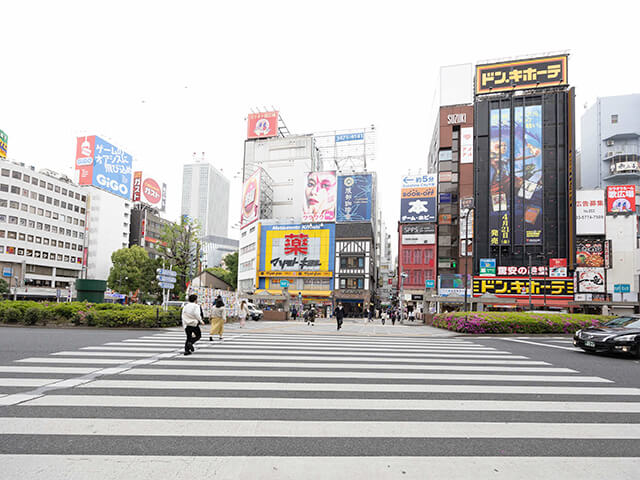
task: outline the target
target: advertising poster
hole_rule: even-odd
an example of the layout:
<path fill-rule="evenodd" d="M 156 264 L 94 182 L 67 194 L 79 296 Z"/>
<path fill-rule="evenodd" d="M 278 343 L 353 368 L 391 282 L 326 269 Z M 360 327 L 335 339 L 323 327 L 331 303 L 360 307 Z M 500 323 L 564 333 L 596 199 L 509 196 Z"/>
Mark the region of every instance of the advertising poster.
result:
<path fill-rule="evenodd" d="M 517 181 L 515 187 L 517 197 L 523 198 L 524 204 L 525 244 L 530 245 L 542 245 L 542 221 L 543 189 L 542 180 L 543 176 L 542 153 L 542 105 L 524 107 L 524 140 L 523 151 L 519 152 L 523 160 L 523 170 L 519 185 Z"/>
<path fill-rule="evenodd" d="M 97 136 L 89 137 L 95 141 L 93 152 L 93 176 L 91 185 L 126 199 L 131 199 L 132 161 L 132 157 L 121 149 L 116 147 Z M 78 139 L 79 148 L 84 152 L 86 144 L 91 142 L 86 137 L 84 140 Z M 77 169 L 80 161 L 90 161 L 89 156 L 76 160 Z"/>
<path fill-rule="evenodd" d="M 249 139 L 273 137 L 278 135 L 278 125 L 279 111 L 271 111 L 273 112 L 253 113 L 248 115 L 247 132 L 247 138 Z"/>
<path fill-rule="evenodd" d="M 568 84 L 567 55 L 521 60 L 476 66 L 476 95 L 508 91 L 541 88 Z"/>
<path fill-rule="evenodd" d="M 166 210 L 166 203 L 167 187 L 166 183 L 163 183 L 162 186 L 162 199 L 160 207 L 160 211 L 163 212 L 167 211 Z"/>
<path fill-rule="evenodd" d="M 567 259 L 563 258 L 550 258 L 549 261 L 549 277 L 567 277 Z"/>
<path fill-rule="evenodd" d="M 480 276 L 496 276 L 496 259 L 492 258 L 485 258 L 480 260 L 480 267 L 479 272 Z"/>
<path fill-rule="evenodd" d="M 154 179 L 147 177 L 142 183 L 142 191 L 143 197 L 149 204 L 153 206 L 157 206 L 161 203 L 162 197 L 162 191 L 160 186 Z"/>
<path fill-rule="evenodd" d="M 605 267 L 605 241 L 597 239 L 577 239 L 576 244 L 576 267 Z"/>
<path fill-rule="evenodd" d="M 311 172 L 307 174 L 305 189 L 305 199 L 303 207 L 302 222 L 331 222 L 335 221 L 336 202 L 337 192 L 337 179 L 335 171 L 327 171 L 323 172 Z"/>
<path fill-rule="evenodd" d="M 0 130 L 0 158 L 2 158 L 6 159 L 7 157 L 7 151 L 8 137 L 6 133 L 4 131 Z"/>
<path fill-rule="evenodd" d="M 573 299 L 574 291 L 574 278 L 537 278 L 530 281 L 528 277 L 474 277 L 473 282 L 473 296 L 480 296 L 486 294 L 491 294 L 500 297 L 528 297 L 531 290 L 531 297 L 537 298 L 546 296 L 556 298 Z"/>
<path fill-rule="evenodd" d="M 436 174 L 427 174 L 416 176 L 405 176 L 402 178 L 401 199 L 401 206 L 400 223 L 436 222 L 437 206 L 436 198 L 437 190 Z"/>
<path fill-rule="evenodd" d="M 77 137 L 77 143 L 76 156 L 75 169 L 79 171 L 79 185 L 91 185 L 93 180 L 93 168 L 95 140 L 95 136 L 87 136 L 83 137 Z"/>
<path fill-rule="evenodd" d="M 636 189 L 635 185 L 619 185 L 615 186 L 607 186 L 607 213 L 617 214 L 624 213 L 634 213 L 636 210 L 635 197 Z"/>
<path fill-rule="evenodd" d="M 576 193 L 576 231 L 577 235 L 605 235 L 605 215 L 604 190 L 578 190 Z"/>
<path fill-rule="evenodd" d="M 260 255 L 258 276 L 263 277 L 329 277 L 333 275 L 335 255 L 335 224 L 294 224 L 292 225 L 262 225 L 260 235 Z"/>
<path fill-rule="evenodd" d="M 504 245 L 509 244 L 510 237 L 509 216 L 508 211 L 509 207 L 510 185 L 510 134 L 511 130 L 509 109 L 492 109 L 490 113 L 490 176 L 489 180 L 490 200 L 489 228 L 490 232 L 490 245 Z"/>
<path fill-rule="evenodd" d="M 338 199 L 336 214 L 336 222 L 359 222 L 371 220 L 371 212 L 373 199 L 372 194 L 373 179 L 371 174 L 339 176 L 337 193 Z"/>
<path fill-rule="evenodd" d="M 260 213 L 260 169 L 257 169 L 246 181 L 243 186 L 242 198 L 241 225 L 241 229 L 259 219 Z"/>
<path fill-rule="evenodd" d="M 460 164 L 473 164 L 473 127 L 463 127 L 460 131 Z"/>
<path fill-rule="evenodd" d="M 606 293 L 605 269 L 603 268 L 577 267 L 575 273 L 578 293 Z"/>

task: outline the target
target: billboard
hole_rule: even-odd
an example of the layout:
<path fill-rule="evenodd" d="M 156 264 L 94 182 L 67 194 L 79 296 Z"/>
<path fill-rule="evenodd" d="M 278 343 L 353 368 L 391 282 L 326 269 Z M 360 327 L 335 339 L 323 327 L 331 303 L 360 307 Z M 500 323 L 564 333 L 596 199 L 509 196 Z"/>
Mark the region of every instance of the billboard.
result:
<path fill-rule="evenodd" d="M 529 277 L 474 277 L 473 282 L 473 296 L 480 296 L 486 294 L 490 294 L 500 297 L 529 297 L 529 292 L 531 289 L 531 297 L 535 298 L 544 297 L 572 299 L 574 294 L 574 283 L 573 278 L 538 278 L 529 280 Z"/>
<path fill-rule="evenodd" d="M 575 273 L 578 293 L 606 293 L 605 269 L 603 268 L 577 267 Z"/>
<path fill-rule="evenodd" d="M 288 224 L 286 225 L 262 225 L 260 232 L 260 255 L 258 276 L 263 277 L 294 277 L 298 276 L 311 277 L 333 277 L 335 254 L 335 224 Z"/>
<path fill-rule="evenodd" d="M 271 111 L 273 112 L 253 113 L 248 115 L 247 134 L 247 139 L 264 138 L 273 137 L 278 135 L 278 125 L 279 111 Z"/>
<path fill-rule="evenodd" d="M 568 59 L 566 55 L 548 57 L 482 65 L 476 65 L 475 93 L 477 95 L 526 89 L 534 89 L 568 84 L 568 71 L 567 67 Z"/>
<path fill-rule="evenodd" d="M 141 200 L 142 180 L 142 171 L 137 171 L 133 174 L 132 197 L 132 201 L 137 202 Z"/>
<path fill-rule="evenodd" d="M 242 207 L 240 224 L 242 229 L 260 218 L 260 177 L 261 171 L 259 168 L 247 179 L 243 186 L 242 197 Z"/>
<path fill-rule="evenodd" d="M 131 199 L 132 161 L 132 156 L 95 135 L 77 138 L 76 165 L 76 170 L 79 170 L 79 185 L 91 185 L 126 199 Z"/>
<path fill-rule="evenodd" d="M 305 184 L 305 199 L 303 207 L 302 222 L 331 222 L 335 221 L 336 210 L 337 180 L 335 171 L 326 171 L 322 172 L 308 172 Z"/>
<path fill-rule="evenodd" d="M 460 164 L 473 164 L 473 127 L 463 127 L 460 131 Z"/>
<path fill-rule="evenodd" d="M 549 277 L 567 277 L 567 259 L 561 258 L 550 258 L 549 261 Z"/>
<path fill-rule="evenodd" d="M 8 136 L 4 131 L 0 130 L 0 158 L 7 158 L 7 150 Z"/>
<path fill-rule="evenodd" d="M 604 190 L 580 190 L 576 192 L 576 235 L 605 235 L 605 215 Z"/>
<path fill-rule="evenodd" d="M 632 213 L 636 211 L 635 197 L 636 189 L 635 185 L 616 185 L 616 186 L 607 186 L 607 213 L 611 213 L 615 214 L 622 213 Z"/>
<path fill-rule="evenodd" d="M 370 221 L 373 201 L 373 179 L 371 174 L 338 176 L 337 187 L 337 197 L 336 222 Z"/>
<path fill-rule="evenodd" d="M 131 199 L 135 202 L 144 202 L 156 208 L 160 211 L 165 211 L 166 203 L 166 185 L 164 182 L 161 187 L 158 182 L 152 178 L 148 177 L 143 177 L 143 171 L 137 171 L 133 173 L 132 195 Z"/>
<path fill-rule="evenodd" d="M 500 109 L 492 109 L 490 113 L 490 175 L 489 180 L 490 202 L 489 224 L 490 238 L 490 245 L 505 245 L 510 243 L 509 214 L 508 215 L 511 170 L 510 163 L 510 142 L 511 132 L 510 111 L 507 107 Z"/>
<path fill-rule="evenodd" d="M 402 178 L 401 199 L 401 206 L 400 223 L 406 223 L 429 222 L 436 222 L 437 204 L 436 200 L 437 188 L 437 178 L 435 174 L 427 174 L 415 176 L 405 176 Z"/>
<path fill-rule="evenodd" d="M 576 240 L 576 267 L 606 267 L 605 256 L 605 241 L 598 239 L 588 239 L 582 238 Z"/>

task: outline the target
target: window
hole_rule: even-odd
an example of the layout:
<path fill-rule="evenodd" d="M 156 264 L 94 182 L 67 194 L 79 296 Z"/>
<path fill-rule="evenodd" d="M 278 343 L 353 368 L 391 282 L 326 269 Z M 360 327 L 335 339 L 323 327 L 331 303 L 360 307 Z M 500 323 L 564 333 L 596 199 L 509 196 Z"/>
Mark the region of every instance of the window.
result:
<path fill-rule="evenodd" d="M 26 227 L 27 225 L 27 219 L 21 217 L 19 220 L 20 227 L 21 226 L 22 226 Z"/>
<path fill-rule="evenodd" d="M 28 205 L 26 204 L 21 204 L 21 210 L 25 212 L 28 212 Z"/>
<path fill-rule="evenodd" d="M 51 218 L 52 214 L 51 216 L 52 212 L 48 210 L 46 211 L 45 212 L 45 217 L 47 218 Z"/>
<path fill-rule="evenodd" d="M 46 201 L 45 200 L 45 196 L 42 194 L 38 194 L 38 200 L 42 202 Z"/>
<path fill-rule="evenodd" d="M 42 188 L 46 188 L 46 182 L 42 180 L 39 181 L 39 186 Z"/>
<path fill-rule="evenodd" d="M 42 222 L 38 222 L 36 223 L 36 227 L 38 230 L 42 230 L 43 228 L 43 224 Z"/>
<path fill-rule="evenodd" d="M 31 181 L 31 177 L 29 175 L 25 174 L 23 176 L 23 181 L 27 183 L 29 183 Z"/>
<path fill-rule="evenodd" d="M 70 242 L 65 242 L 64 247 L 64 248 L 69 249 L 70 249 Z"/>
<path fill-rule="evenodd" d="M 7 184 L 0 184 L 0 192 L 8 192 L 9 190 L 9 185 Z"/>
<path fill-rule="evenodd" d="M 407 249 L 404 249 L 402 253 L 403 255 L 403 264 L 411 264 L 411 250 Z"/>
<path fill-rule="evenodd" d="M 22 196 L 28 198 L 29 198 L 29 190 L 25 189 L 22 189 Z"/>
<path fill-rule="evenodd" d="M 48 232 L 50 232 L 51 229 L 51 225 L 49 224 L 44 224 L 44 230 Z"/>
<path fill-rule="evenodd" d="M 12 178 L 20 180 L 22 179 L 22 175 L 21 172 L 15 171 L 13 171 L 12 174 Z"/>
<path fill-rule="evenodd" d="M 19 202 L 14 201 L 10 201 L 9 204 L 10 208 L 17 209 L 19 209 Z"/>
<path fill-rule="evenodd" d="M 51 241 L 52 246 L 57 246 L 53 243 L 55 243 L 55 240 L 51 240 L 50 242 L 49 238 L 45 237 L 43 239 L 43 244 L 45 245 L 49 245 Z"/>
<path fill-rule="evenodd" d="M 8 205 L 8 201 L 4 199 L 0 199 L 0 207 L 7 207 Z"/>
<path fill-rule="evenodd" d="M 36 236 L 35 239 L 35 243 L 40 244 L 42 244 L 42 237 Z"/>
<path fill-rule="evenodd" d="M 20 188 L 16 186 L 11 186 L 11 190 L 10 188 L 12 194 L 16 194 L 19 195 L 20 193 Z"/>
<path fill-rule="evenodd" d="M 5 238 L 5 230 L 0 230 L 0 238 Z"/>
<path fill-rule="evenodd" d="M 40 208 L 37 209 L 37 214 L 40 216 L 44 216 L 44 209 Z"/>
<path fill-rule="evenodd" d="M 26 252 L 26 256 L 28 257 L 32 257 L 33 255 L 33 250 L 31 249 L 27 249 Z"/>
<path fill-rule="evenodd" d="M 54 226 L 52 226 L 51 229 L 52 233 L 58 233 L 58 227 Z"/>
<path fill-rule="evenodd" d="M 27 235 L 27 241 L 32 243 L 34 240 L 34 236 L 32 235 Z"/>
<path fill-rule="evenodd" d="M 62 209 L 66 208 L 67 205 L 65 201 L 61 201 L 61 205 L 60 203 L 61 208 L 64 208 Z"/>
<path fill-rule="evenodd" d="M 1 169 L 1 175 L 7 177 L 11 176 L 10 175 L 10 170 L 8 169 L 3 169 L 5 168 Z"/>
<path fill-rule="evenodd" d="M 38 179 L 36 177 L 32 177 L 31 182 L 31 184 L 37 186 L 38 184 Z"/>
<path fill-rule="evenodd" d="M 54 212 L 52 214 L 52 218 L 55 220 L 57 220 L 59 217 L 58 213 Z"/>
<path fill-rule="evenodd" d="M 58 199 L 54 199 L 54 206 L 58 206 L 60 205 L 60 201 Z"/>
<path fill-rule="evenodd" d="M 14 231 L 8 231 L 7 234 L 7 238 L 10 239 L 17 239 L 17 233 Z"/>
<path fill-rule="evenodd" d="M 53 185 L 51 183 L 47 183 L 47 189 L 53 191 Z"/>
<path fill-rule="evenodd" d="M 31 220 L 28 220 L 28 227 L 31 228 L 35 228 L 35 221 Z"/>
<path fill-rule="evenodd" d="M 422 251 L 419 249 L 415 249 L 413 252 L 413 263 L 417 265 L 422 264 Z"/>
<path fill-rule="evenodd" d="M 34 200 L 37 200 L 38 199 L 38 195 L 37 192 L 33 191 L 31 191 L 30 194 L 30 198 Z"/>
<path fill-rule="evenodd" d="M 616 114 L 612 114 L 611 117 L 611 123 L 613 124 L 617 124 L 618 122 L 618 115 Z"/>
<path fill-rule="evenodd" d="M 47 195 L 46 199 L 46 203 L 48 204 L 52 204 L 53 202 L 53 201 L 52 197 L 48 197 Z"/>
<path fill-rule="evenodd" d="M 57 193 L 60 193 L 61 190 L 59 186 L 55 186 L 54 190 L 56 194 Z"/>

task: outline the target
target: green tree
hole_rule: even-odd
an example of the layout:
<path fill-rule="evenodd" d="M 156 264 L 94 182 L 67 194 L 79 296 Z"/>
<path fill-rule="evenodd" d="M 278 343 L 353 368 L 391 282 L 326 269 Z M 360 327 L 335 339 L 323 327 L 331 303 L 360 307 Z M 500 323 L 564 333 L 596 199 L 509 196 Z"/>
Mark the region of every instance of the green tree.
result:
<path fill-rule="evenodd" d="M 225 256 L 223 259 L 223 267 L 217 267 L 207 268 L 206 271 L 210 272 L 230 285 L 235 289 L 237 289 L 238 265 L 238 251 Z"/>
<path fill-rule="evenodd" d="M 177 281 L 173 294 L 180 296 L 186 291 L 186 282 L 201 272 L 200 256 L 202 249 L 202 245 L 200 239 L 200 228 L 197 221 L 186 216 L 182 216 L 180 223 L 167 225 L 164 228 L 159 249 L 160 254 L 168 265 L 166 263 L 166 268 L 172 267 L 177 273 Z"/>
<path fill-rule="evenodd" d="M 111 256 L 112 266 L 107 283 L 108 287 L 120 293 L 126 294 L 139 290 L 145 292 L 149 290 L 149 282 L 148 273 L 150 260 L 146 251 L 143 247 L 137 246 L 133 246 L 129 248 L 123 248 L 113 252 Z"/>
<path fill-rule="evenodd" d="M 10 290 L 9 285 L 5 280 L 0 278 L 0 294 L 4 294 L 9 293 Z"/>

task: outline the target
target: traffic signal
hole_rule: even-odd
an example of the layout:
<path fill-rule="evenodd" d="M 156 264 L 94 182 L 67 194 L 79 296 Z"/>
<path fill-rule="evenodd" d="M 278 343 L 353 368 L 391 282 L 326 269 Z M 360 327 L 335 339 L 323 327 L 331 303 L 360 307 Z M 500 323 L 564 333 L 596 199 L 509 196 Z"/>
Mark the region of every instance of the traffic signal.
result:
<path fill-rule="evenodd" d="M 453 269 L 457 268 L 457 260 L 453 259 L 451 263 L 451 265 Z"/>

